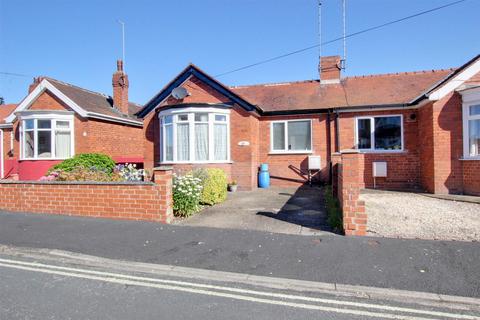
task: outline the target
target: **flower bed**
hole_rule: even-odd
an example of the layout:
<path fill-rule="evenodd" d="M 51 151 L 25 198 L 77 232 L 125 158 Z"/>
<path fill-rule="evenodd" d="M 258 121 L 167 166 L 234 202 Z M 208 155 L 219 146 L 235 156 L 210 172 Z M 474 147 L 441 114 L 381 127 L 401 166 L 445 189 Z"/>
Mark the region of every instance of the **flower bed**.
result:
<path fill-rule="evenodd" d="M 72 158 L 65 160 L 61 163 L 54 166 L 50 169 L 46 176 L 41 177 L 39 181 L 85 181 L 108 182 L 133 181 L 143 181 L 145 176 L 147 176 L 147 172 L 142 169 L 137 169 L 136 164 L 123 164 L 115 165 L 115 162 L 111 158 L 106 155 L 100 154 L 80 154 Z"/>
<path fill-rule="evenodd" d="M 227 196 L 227 178 L 225 173 L 223 170 L 215 168 L 211 168 L 207 169 L 197 169 L 183 176 L 179 176 L 175 175 L 173 181 L 173 193 L 174 213 L 176 216 L 187 217 L 197 212 L 201 209 L 201 205 L 214 205 L 223 202 Z"/>

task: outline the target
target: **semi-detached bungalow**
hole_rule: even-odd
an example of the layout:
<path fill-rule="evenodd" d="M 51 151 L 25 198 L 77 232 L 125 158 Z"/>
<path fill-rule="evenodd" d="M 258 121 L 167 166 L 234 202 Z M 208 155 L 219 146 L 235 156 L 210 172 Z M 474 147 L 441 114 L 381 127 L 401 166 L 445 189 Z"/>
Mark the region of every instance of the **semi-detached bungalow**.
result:
<path fill-rule="evenodd" d="M 332 155 L 345 149 L 356 149 L 363 154 L 363 186 L 368 187 L 423 190 L 433 193 L 460 193 L 480 195 L 480 55 L 456 69 L 423 71 L 341 78 L 340 57 L 322 57 L 319 67 L 320 80 L 232 87 L 226 86 L 193 65 L 188 66 L 147 103 L 136 115 L 144 120 L 144 164 L 147 169 L 161 164 L 173 166 L 175 171 L 186 171 L 200 167 L 220 167 L 245 190 L 256 189 L 258 168 L 261 163 L 268 163 L 273 185 L 296 185 L 307 182 L 308 155 L 321 156 L 321 170 L 313 177 L 322 182 L 328 182 L 332 175 Z M 386 164 L 386 177 L 373 178 L 373 163 Z"/>
<path fill-rule="evenodd" d="M 245 190 L 256 189 L 258 168 L 261 163 L 268 163 L 273 185 L 297 185 L 307 182 L 308 156 L 321 156 L 321 170 L 315 173 L 314 179 L 325 183 L 331 181 L 334 154 L 346 149 L 357 149 L 363 156 L 363 186 L 368 187 L 423 190 L 434 193 L 460 193 L 480 195 L 480 55 L 456 69 L 423 71 L 351 77 L 341 77 L 340 57 L 322 57 L 319 67 L 320 80 L 232 87 L 226 86 L 193 65 L 188 66 L 147 103 L 142 108 L 128 101 L 128 80 L 120 60 L 112 79 L 113 97 L 88 90 L 50 78 L 37 78 L 30 87 L 28 95 L 17 105 L 0 106 L 0 148 L 1 178 L 38 179 L 54 164 L 79 153 L 100 152 L 110 155 L 118 162 L 143 163 L 147 170 L 159 165 L 172 165 L 175 171 L 183 172 L 200 167 L 220 167 Z M 373 178 L 373 163 L 386 165 L 386 177 Z"/>
<path fill-rule="evenodd" d="M 29 88 L 29 94 L 17 105 L 0 106 L 0 146 L 1 178 L 10 178 L 24 180 L 36 180 L 43 176 L 51 166 L 76 154 L 97 152 L 109 155 L 118 163 L 143 163 L 143 152 L 142 121 L 134 115 L 140 110 L 140 106 L 128 101 L 128 92 L 129 84 L 128 77 L 123 70 L 123 65 L 120 60 L 117 64 L 117 70 L 112 76 L 113 97 L 81 88 L 61 81 L 46 77 L 37 77 Z"/>

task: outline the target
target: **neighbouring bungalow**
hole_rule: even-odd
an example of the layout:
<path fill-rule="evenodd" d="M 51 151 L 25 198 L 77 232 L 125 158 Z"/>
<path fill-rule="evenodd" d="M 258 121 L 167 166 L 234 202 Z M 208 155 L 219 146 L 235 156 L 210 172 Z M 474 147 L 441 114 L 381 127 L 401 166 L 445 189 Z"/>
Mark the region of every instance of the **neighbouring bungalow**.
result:
<path fill-rule="evenodd" d="M 29 94 L 17 105 L 0 106 L 0 132 L 1 178 L 28 180 L 36 180 L 45 174 L 50 167 L 76 154 L 97 152 L 109 155 L 118 163 L 134 163 L 143 164 L 143 152 L 142 121 L 134 115 L 140 110 L 140 106 L 128 101 L 128 92 L 129 84 L 128 77 L 123 70 L 123 62 L 117 61 L 117 70 L 112 77 L 113 97 L 81 88 L 61 81 L 46 77 L 36 77 L 29 89 Z"/>
<path fill-rule="evenodd" d="M 259 164 L 268 163 L 273 185 L 299 185 L 307 182 L 308 156 L 321 156 L 321 167 L 313 178 L 320 182 L 330 182 L 332 174 L 332 155 L 345 149 L 356 149 L 363 154 L 363 186 L 390 189 L 414 189 L 437 193 L 460 193 L 480 195 L 480 55 L 456 69 L 423 71 L 349 77 L 341 77 L 340 57 L 322 57 L 319 67 L 320 80 L 228 87 L 193 65 L 189 65 L 146 104 L 136 115 L 144 120 L 144 164 L 147 169 L 159 165 L 170 165 L 179 173 L 202 167 L 218 167 L 224 169 L 229 177 L 238 181 L 240 189 L 249 190 L 256 188 Z M 373 177 L 373 164 L 384 171 L 385 177 Z"/>

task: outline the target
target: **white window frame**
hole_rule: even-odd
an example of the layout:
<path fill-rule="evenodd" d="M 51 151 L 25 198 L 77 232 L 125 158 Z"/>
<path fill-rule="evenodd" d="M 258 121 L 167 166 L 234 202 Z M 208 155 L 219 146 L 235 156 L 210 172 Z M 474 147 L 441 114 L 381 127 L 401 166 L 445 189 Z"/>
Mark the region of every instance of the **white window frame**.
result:
<path fill-rule="evenodd" d="M 476 98 L 467 100 L 464 96 L 464 101 L 462 105 L 462 109 L 463 131 L 463 159 L 472 160 L 480 160 L 480 154 L 473 156 L 470 155 L 469 136 L 469 120 L 480 120 L 480 115 L 470 115 L 470 107 L 473 106 L 480 105 L 480 95 L 477 95 Z"/>
<path fill-rule="evenodd" d="M 402 114 L 390 114 L 386 115 L 362 116 L 355 117 L 355 127 L 354 142 L 355 148 L 362 152 L 383 153 L 393 153 L 404 152 L 405 148 L 404 141 L 404 120 Z M 383 149 L 375 149 L 375 118 L 384 118 L 386 117 L 400 117 L 401 129 L 401 148 L 393 150 Z M 359 124 L 358 124 L 360 120 L 370 119 L 371 123 L 370 128 L 371 148 L 358 148 L 359 142 L 358 140 L 359 138 L 358 134 Z"/>
<path fill-rule="evenodd" d="M 293 120 L 278 120 L 270 121 L 270 154 L 313 154 L 313 132 L 312 119 L 295 119 Z M 303 122 L 308 121 L 310 125 L 310 150 L 288 150 L 288 122 Z M 284 138 L 284 150 L 278 149 L 274 149 L 273 126 L 277 123 L 283 123 L 285 131 Z"/>
<path fill-rule="evenodd" d="M 74 125 L 74 119 L 73 115 L 67 114 L 34 114 L 22 116 L 19 120 L 20 122 L 20 161 L 31 160 L 39 161 L 44 160 L 63 160 L 68 159 L 63 157 L 56 157 L 55 148 L 55 131 L 69 131 L 71 140 L 70 143 L 70 157 L 73 157 L 75 153 L 74 138 L 75 134 Z M 51 120 L 51 128 L 43 131 L 51 131 L 51 157 L 38 157 L 38 130 L 37 126 L 38 120 Z M 24 124 L 26 120 L 34 120 L 34 129 L 29 129 L 34 132 L 34 139 L 35 143 L 34 148 L 34 157 L 25 157 Z M 56 121 L 65 121 L 69 122 L 69 129 L 56 129 Z"/>
<path fill-rule="evenodd" d="M 231 163 L 230 132 L 230 109 L 211 107 L 188 107 L 186 108 L 174 108 L 159 112 L 160 127 L 159 136 L 161 154 L 160 157 L 160 163 L 165 164 L 197 164 L 220 163 Z M 208 113 L 208 160 L 195 160 L 195 113 Z M 179 123 L 177 118 L 178 114 L 188 114 L 188 122 L 182 121 L 181 123 L 189 123 L 189 151 L 190 159 L 186 161 L 178 161 L 177 158 L 176 131 L 176 124 Z M 222 123 L 226 123 L 227 129 L 227 160 L 214 160 L 214 125 L 219 122 L 215 120 L 215 115 L 226 115 L 226 122 L 221 122 Z M 173 152 L 173 161 L 166 160 L 165 126 L 162 119 L 166 116 L 172 116 Z"/>

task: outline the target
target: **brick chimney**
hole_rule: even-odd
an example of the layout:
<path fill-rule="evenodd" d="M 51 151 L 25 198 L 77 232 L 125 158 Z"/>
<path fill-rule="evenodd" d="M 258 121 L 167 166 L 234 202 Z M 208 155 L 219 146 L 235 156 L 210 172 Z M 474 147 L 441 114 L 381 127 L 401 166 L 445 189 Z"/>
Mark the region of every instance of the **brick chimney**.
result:
<path fill-rule="evenodd" d="M 33 79 L 33 83 L 30 84 L 28 89 L 28 93 L 31 93 L 40 83 L 43 79 L 43 77 L 34 77 Z"/>
<path fill-rule="evenodd" d="M 124 114 L 128 114 L 128 91 L 129 85 L 128 76 L 124 73 L 123 66 L 123 60 L 117 60 L 117 71 L 113 75 L 112 79 L 113 93 L 113 102 L 115 107 Z"/>
<path fill-rule="evenodd" d="M 320 58 L 319 66 L 320 82 L 322 84 L 340 83 L 341 60 L 341 56 L 326 56 Z"/>

